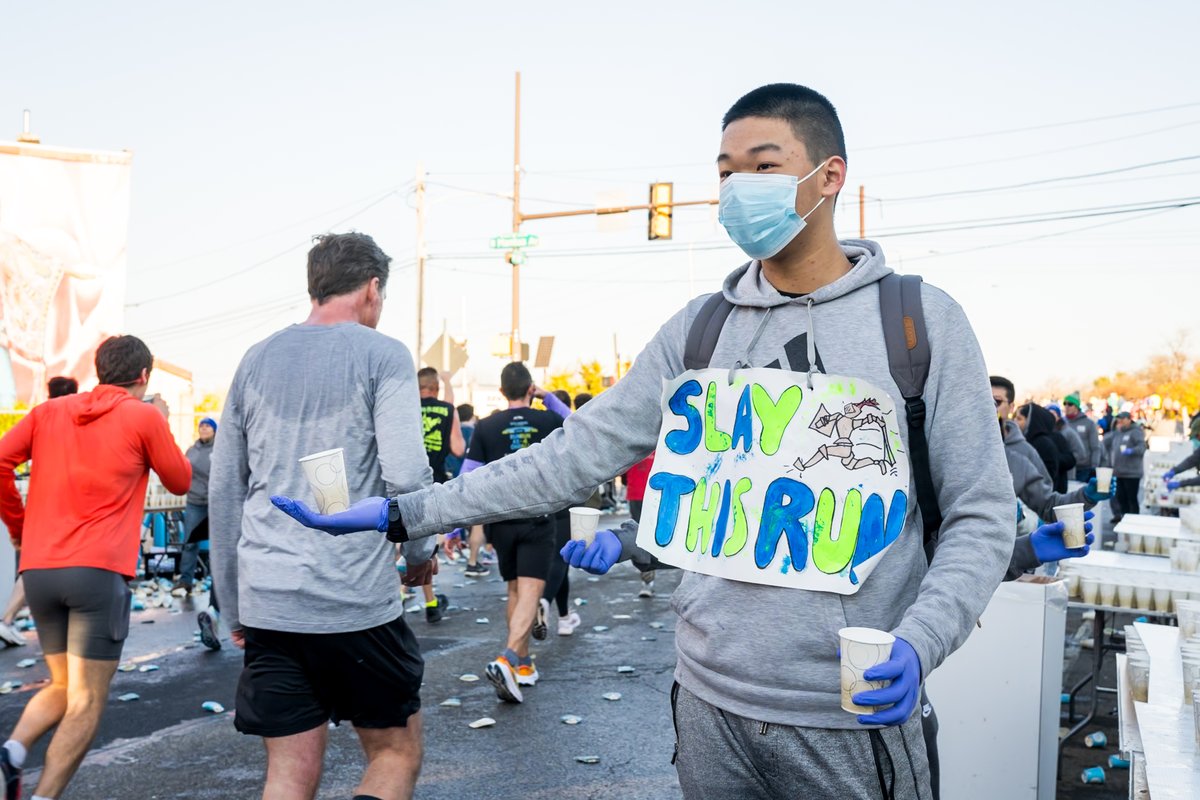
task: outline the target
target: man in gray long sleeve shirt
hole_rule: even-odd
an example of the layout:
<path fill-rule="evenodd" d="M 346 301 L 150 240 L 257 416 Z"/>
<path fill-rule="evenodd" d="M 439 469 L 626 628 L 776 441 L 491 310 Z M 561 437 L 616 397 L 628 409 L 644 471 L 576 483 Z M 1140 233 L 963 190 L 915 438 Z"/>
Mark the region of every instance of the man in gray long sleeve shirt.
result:
<path fill-rule="evenodd" d="M 1016 502 L 1005 466 L 981 352 L 963 310 L 942 291 L 927 285 L 920 290 L 932 358 L 924 393 L 932 481 L 943 518 L 936 554 L 927 567 L 918 504 L 911 480 L 892 494 L 891 538 L 874 552 L 873 572 L 852 587 L 850 573 L 832 573 L 838 592 L 796 586 L 819 571 L 808 558 L 809 515 L 785 549 L 766 514 L 746 526 L 762 541 L 777 543 L 767 554 L 777 584 L 751 583 L 688 570 L 671 602 L 677 613 L 677 770 L 687 800 L 797 796 L 930 798 L 931 788 L 919 714 L 914 714 L 921 680 L 967 639 L 1004 573 L 1012 550 Z M 752 261 L 731 273 L 721 290 L 734 309 L 723 324 L 709 363 L 723 381 L 732 369 L 753 365 L 784 370 L 810 420 L 821 399 L 811 379 L 822 372 L 894 408 L 904 400 L 889 370 L 877 283 L 891 273 L 879 244 L 863 240 L 837 241 L 831 208 L 846 179 L 846 155 L 839 121 L 829 100 L 805 87 L 778 83 L 747 94 L 727 112 L 718 165 L 722 181 L 721 222 Z M 663 384 L 684 374 L 688 331 L 708 298 L 698 297 L 668 321 L 617 386 L 594 399 L 543 442 L 442 486 L 391 500 L 380 528 L 398 539 L 423 537 L 460 524 L 543 514 L 588 496 L 594 486 L 626 470 L 658 444 L 663 426 Z M 883 708 L 860 718 L 841 708 L 838 630 L 847 625 L 893 632 L 892 658 L 866 678 L 892 681 L 878 694 L 855 695 L 859 702 Z M 872 462 L 878 479 L 898 480 L 888 467 L 908 460 L 909 432 L 904 413 L 881 411 L 896 439 Z M 340 515 L 319 517 L 283 498 L 279 506 L 318 529 L 341 533 Z M 853 468 L 855 443 L 829 441 L 830 459 L 812 470 Z M 684 401 L 679 411 L 699 418 L 708 404 Z M 801 453 L 788 453 L 782 471 Z M 752 440 L 767 439 L 756 427 Z"/>
<path fill-rule="evenodd" d="M 367 235 L 345 234 L 321 236 L 309 254 L 308 274 L 313 313 L 304 324 L 288 327 L 251 348 L 240 364 L 228 394 L 213 458 L 210 485 L 210 530 L 215 589 L 234 641 L 247 651 L 238 690 L 235 726 L 244 733 L 265 737 L 268 757 L 267 796 L 312 797 L 319 783 L 329 722 L 352 721 L 368 756 L 368 769 L 356 794 L 386 800 L 411 797 L 421 761 L 420 687 L 424 665 L 415 639 L 405 622 L 393 547 L 375 532 L 334 538 L 308 530 L 272 509 L 267 488 L 311 496 L 297 459 L 341 447 L 351 502 L 382 493 L 402 494 L 430 485 L 432 475 L 425 452 L 413 361 L 404 345 L 373 330 L 381 314 L 390 260 Z M 405 546 L 409 585 L 419 585 L 432 573 L 434 536 Z"/>

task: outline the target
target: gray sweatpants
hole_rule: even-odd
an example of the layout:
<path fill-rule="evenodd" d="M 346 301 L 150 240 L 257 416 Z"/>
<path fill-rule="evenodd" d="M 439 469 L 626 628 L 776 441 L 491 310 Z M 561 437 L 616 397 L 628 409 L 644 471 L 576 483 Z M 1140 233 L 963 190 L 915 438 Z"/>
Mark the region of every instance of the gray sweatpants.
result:
<path fill-rule="evenodd" d="M 724 712 L 676 685 L 673 696 L 677 742 L 676 768 L 685 800 L 773 800 L 777 798 L 836 798 L 844 800 L 931 800 L 929 774 L 920 716 L 916 713 L 902 726 L 875 731 L 797 728 L 763 723 Z"/>

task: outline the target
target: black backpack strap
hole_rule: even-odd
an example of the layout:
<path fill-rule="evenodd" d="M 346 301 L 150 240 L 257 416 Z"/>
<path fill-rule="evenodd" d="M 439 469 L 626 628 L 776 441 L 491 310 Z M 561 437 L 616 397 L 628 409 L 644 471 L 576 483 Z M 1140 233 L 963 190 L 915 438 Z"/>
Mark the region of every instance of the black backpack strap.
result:
<path fill-rule="evenodd" d="M 709 297 L 704 303 L 693 321 L 689 330 L 684 355 L 684 366 L 686 370 L 700 370 L 708 368 L 723 327 L 734 306 L 727 300 L 722 292 L 717 292 Z"/>
<path fill-rule="evenodd" d="M 909 435 L 909 455 L 917 490 L 917 499 L 923 520 L 925 549 L 928 560 L 932 558 L 938 532 L 943 521 L 932 479 L 927 435 L 925 430 L 926 410 L 923 394 L 931 363 L 931 355 L 921 298 L 921 277 L 914 275 L 901 276 L 893 273 L 879 281 L 880 307 L 890 371 L 904 398 Z"/>

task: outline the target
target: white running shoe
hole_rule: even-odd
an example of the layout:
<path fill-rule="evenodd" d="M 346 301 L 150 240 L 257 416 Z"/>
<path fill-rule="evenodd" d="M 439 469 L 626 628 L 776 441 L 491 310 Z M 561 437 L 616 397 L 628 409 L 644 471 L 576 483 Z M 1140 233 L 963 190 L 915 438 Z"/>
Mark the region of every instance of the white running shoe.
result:
<path fill-rule="evenodd" d="M 639 598 L 654 598 L 654 580 L 652 579 L 648 581 L 643 581 L 642 586 L 638 594 Z"/>
<path fill-rule="evenodd" d="M 573 634 L 575 630 L 582 624 L 582 620 L 576 612 L 572 611 L 568 616 L 559 618 L 558 627 L 558 636 L 568 636 Z"/>
<path fill-rule="evenodd" d="M 548 622 L 550 607 L 549 601 L 541 597 L 537 610 L 531 633 L 532 637 L 536 640 L 546 640 L 548 633 Z"/>
<path fill-rule="evenodd" d="M 26 638 L 12 626 L 4 622 L 0 622 L 0 641 L 2 641 L 8 646 L 23 646 L 27 644 Z"/>

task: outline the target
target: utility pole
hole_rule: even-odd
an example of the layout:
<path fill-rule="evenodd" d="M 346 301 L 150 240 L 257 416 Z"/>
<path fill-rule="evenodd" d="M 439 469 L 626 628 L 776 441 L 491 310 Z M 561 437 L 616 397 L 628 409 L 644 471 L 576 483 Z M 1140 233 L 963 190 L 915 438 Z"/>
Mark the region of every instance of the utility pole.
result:
<path fill-rule="evenodd" d="M 521 75 L 518 70 L 515 75 L 514 155 L 513 160 L 513 193 L 512 198 L 513 210 L 512 231 L 514 235 L 519 234 L 522 217 L 520 210 L 520 122 L 521 100 Z M 521 361 L 523 355 L 520 339 L 520 262 L 519 251 L 512 250 L 507 254 L 512 270 L 512 325 L 510 335 L 510 349 L 512 362 Z"/>
<path fill-rule="evenodd" d="M 859 185 L 859 239 L 865 239 L 865 189 L 864 185 Z"/>
<path fill-rule="evenodd" d="M 416 172 L 416 218 L 417 222 L 416 241 L 417 283 L 417 301 L 416 322 L 417 326 L 415 359 L 419 362 L 424 355 L 424 317 L 426 252 L 424 235 L 425 223 L 425 172 L 422 164 L 418 164 Z"/>

